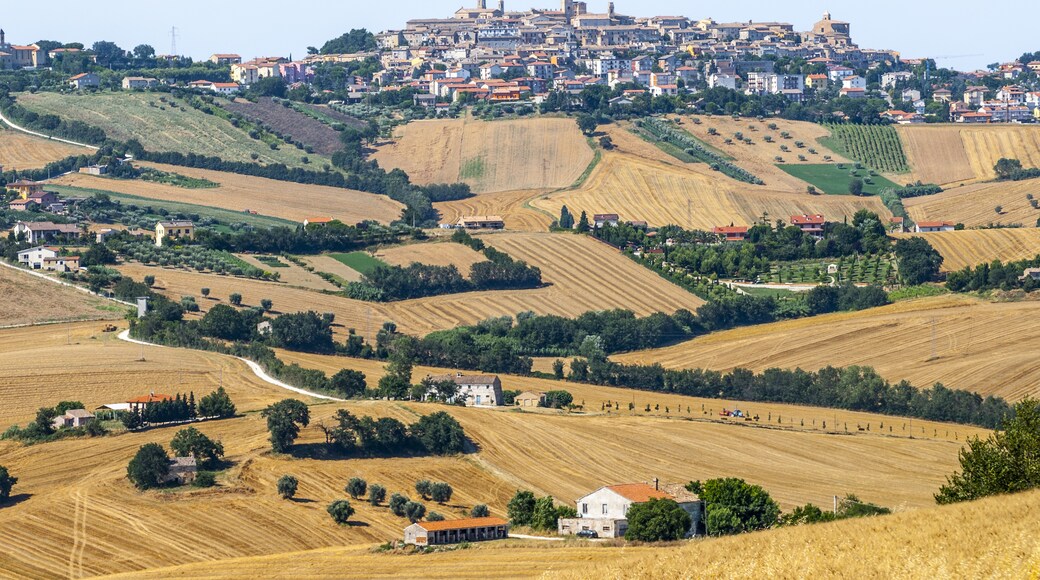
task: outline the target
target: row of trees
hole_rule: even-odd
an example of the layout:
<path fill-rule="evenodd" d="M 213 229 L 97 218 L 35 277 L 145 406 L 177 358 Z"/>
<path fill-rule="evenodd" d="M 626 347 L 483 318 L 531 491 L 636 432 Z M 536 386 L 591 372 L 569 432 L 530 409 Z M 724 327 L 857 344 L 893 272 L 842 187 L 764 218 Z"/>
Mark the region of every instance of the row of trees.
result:
<path fill-rule="evenodd" d="M 1000 290 L 1007 291 L 1017 289 L 1021 289 L 1029 292 L 1040 288 L 1040 281 L 1031 276 L 1023 275 L 1026 269 L 1040 267 L 1040 255 L 1029 260 L 1003 262 L 996 260 L 990 264 L 982 264 L 975 267 L 968 266 L 961 270 L 947 274 L 946 287 L 955 292 L 974 292 L 994 290 Z"/>
<path fill-rule="evenodd" d="M 205 396 L 196 404 L 193 391 L 186 395 L 178 393 L 173 399 L 154 402 L 122 415 L 122 422 L 127 429 L 134 430 L 152 424 L 189 421 L 201 418 L 226 418 L 233 417 L 237 409 L 224 389 L 221 385 L 217 390 Z"/>

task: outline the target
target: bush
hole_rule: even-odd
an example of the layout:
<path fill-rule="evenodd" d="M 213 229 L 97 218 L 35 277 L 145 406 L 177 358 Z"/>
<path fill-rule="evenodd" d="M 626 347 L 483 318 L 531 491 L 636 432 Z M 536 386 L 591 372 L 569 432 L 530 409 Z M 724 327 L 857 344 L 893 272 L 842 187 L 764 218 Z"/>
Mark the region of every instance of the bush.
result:
<path fill-rule="evenodd" d="M 431 512 L 426 515 L 426 521 L 431 522 L 443 522 L 445 517 L 436 512 Z"/>
<path fill-rule="evenodd" d="M 479 504 L 474 506 L 470 512 L 470 518 L 481 518 L 490 516 L 490 510 L 486 504 Z"/>
<path fill-rule="evenodd" d="M 545 393 L 544 404 L 545 407 L 558 409 L 563 408 L 573 403 L 573 397 L 570 392 L 562 390 L 554 390 Z"/>
<path fill-rule="evenodd" d="M 363 479 L 355 477 L 349 480 L 345 488 L 345 490 L 352 498 L 356 500 L 365 495 L 367 488 L 367 482 Z"/>
<path fill-rule="evenodd" d="M 532 522 L 537 501 L 533 493 L 529 491 L 524 491 L 518 490 L 507 506 L 507 514 L 509 519 L 514 526 L 519 526 L 530 525 Z"/>
<path fill-rule="evenodd" d="M 329 504 L 327 511 L 334 521 L 340 525 L 344 525 L 348 523 L 350 518 L 354 513 L 354 509 L 348 500 L 336 500 Z"/>
<path fill-rule="evenodd" d="M 463 452 L 466 439 L 463 429 L 459 423 L 450 415 L 445 412 L 441 411 L 423 417 L 416 423 L 410 426 L 410 430 L 412 434 L 429 453 L 436 455 L 446 455 Z"/>
<path fill-rule="evenodd" d="M 6 502 L 10 497 L 13 486 L 18 482 L 18 478 L 12 476 L 6 467 L 0 465 L 0 503 Z"/>
<path fill-rule="evenodd" d="M 397 493 L 393 493 L 390 497 L 388 505 L 392 514 L 401 517 L 405 516 L 404 508 L 410 501 L 407 497 Z"/>
<path fill-rule="evenodd" d="M 195 479 L 192 483 L 192 487 L 203 488 L 208 488 L 216 485 L 216 478 L 214 473 L 210 471 L 198 471 Z"/>
<path fill-rule="evenodd" d="M 678 503 L 671 499 L 661 499 L 653 498 L 646 502 L 632 505 L 627 513 L 628 529 L 624 538 L 631 540 L 648 542 L 667 541 L 673 541 L 683 538 L 691 527 L 691 517 Z"/>
<path fill-rule="evenodd" d="M 777 524 L 780 512 L 779 506 L 762 487 L 735 478 L 726 478 L 706 481 L 702 484 L 694 481 L 686 487 L 698 494 L 705 503 L 707 534 L 713 536 L 735 534 L 769 528 Z"/>
<path fill-rule="evenodd" d="M 298 489 L 298 481 L 296 477 L 287 474 L 280 477 L 277 482 L 277 493 L 284 499 L 290 499 L 294 497 Z"/>
<path fill-rule="evenodd" d="M 377 506 L 386 499 L 386 488 L 379 484 L 371 484 L 368 489 L 368 496 L 370 504 L 374 506 Z"/>
<path fill-rule="evenodd" d="M 426 513 L 426 508 L 424 504 L 417 502 L 409 501 L 403 507 L 404 515 L 410 522 L 414 523 L 420 521 Z"/>

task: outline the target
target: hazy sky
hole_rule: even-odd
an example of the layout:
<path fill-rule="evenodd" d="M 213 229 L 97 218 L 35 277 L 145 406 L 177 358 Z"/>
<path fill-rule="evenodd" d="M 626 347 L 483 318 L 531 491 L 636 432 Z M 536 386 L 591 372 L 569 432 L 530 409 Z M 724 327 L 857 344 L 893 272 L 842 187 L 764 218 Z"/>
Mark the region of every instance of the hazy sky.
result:
<path fill-rule="evenodd" d="M 247 58 L 263 55 L 303 55 L 308 45 L 317 45 L 350 29 L 363 27 L 375 31 L 402 27 L 409 18 L 446 17 L 463 4 L 475 5 L 477 0 L 353 0 L 331 1 L 301 0 L 256 0 L 249 2 L 218 0 L 169 0 L 162 2 L 112 0 L 100 4 L 55 0 L 44 3 L 24 0 L 5 2 L 0 14 L 0 25 L 7 33 L 8 42 L 27 44 L 42 39 L 89 44 L 98 39 L 111 40 L 128 49 L 143 43 L 153 45 L 160 54 L 170 52 L 170 28 L 178 27 L 177 52 L 202 59 L 215 52 L 236 52 Z M 1040 18 L 1040 2 L 1021 2 L 993 12 L 982 5 L 959 0 L 943 3 L 884 0 L 863 1 L 755 0 L 708 3 L 673 0 L 615 0 L 617 12 L 636 16 L 681 15 L 696 19 L 711 17 L 719 21 L 783 21 L 793 23 L 797 30 L 806 30 L 829 9 L 835 19 L 851 21 L 853 38 L 861 47 L 895 49 L 908 58 L 923 56 L 962 56 L 939 61 L 939 65 L 965 70 L 980 68 L 991 62 L 1009 60 L 1040 49 L 1040 41 L 1035 34 L 1035 24 Z M 558 0 L 506 0 L 506 10 L 558 6 Z M 589 0 L 590 11 L 605 12 L 607 0 Z M 497 6 L 497 0 L 488 0 L 488 6 Z"/>

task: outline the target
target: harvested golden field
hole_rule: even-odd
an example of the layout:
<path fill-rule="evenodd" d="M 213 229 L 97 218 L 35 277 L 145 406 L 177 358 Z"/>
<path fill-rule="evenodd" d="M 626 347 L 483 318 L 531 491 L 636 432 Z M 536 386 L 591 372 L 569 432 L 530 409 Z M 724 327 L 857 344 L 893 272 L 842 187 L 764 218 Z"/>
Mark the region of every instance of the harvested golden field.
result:
<path fill-rule="evenodd" d="M 1022 514 L 1034 514 L 1040 510 L 1040 492 L 1034 491 L 1015 495 L 989 498 L 979 501 L 879 517 L 858 519 L 693 542 L 676 549 L 671 547 L 614 559 L 601 557 L 593 567 L 576 564 L 569 572 L 542 576 L 561 578 L 785 578 L 899 578 L 928 580 L 939 578 L 1040 578 L 1040 541 L 1035 532 L 1036 519 Z"/>
<path fill-rule="evenodd" d="M 272 388 L 255 378 L 245 364 L 230 357 L 197 351 L 139 346 L 118 340 L 116 334 L 102 332 L 104 324 L 95 322 L 82 322 L 66 325 L 0 330 L 0 388 L 6 404 L 0 409 L 0 431 L 13 423 L 23 423 L 32 419 L 39 407 L 70 399 L 83 402 L 89 410 L 108 403 L 124 402 L 129 398 L 155 392 L 168 394 L 193 392 L 200 397 L 216 389 L 223 373 L 223 384 L 241 411 L 257 410 L 272 401 Z"/>
<path fill-rule="evenodd" d="M 314 268 L 316 272 L 324 272 L 332 274 L 339 277 L 348 282 L 357 281 L 361 280 L 362 276 L 359 272 L 328 255 L 318 255 L 300 256 L 298 257 L 310 266 Z"/>
<path fill-rule="evenodd" d="M 994 224 L 1018 224 L 1032 228 L 1040 217 L 1040 211 L 1032 207 L 1027 195 L 1032 195 L 1040 199 L 1040 179 L 1014 182 L 982 183 L 953 188 L 935 195 L 912 198 L 904 200 L 904 204 L 911 218 L 917 221 L 948 221 L 956 223 L 963 223 L 967 227 L 979 227 Z M 995 210 L 997 206 L 1001 206 L 1001 213 L 997 214 Z"/>
<path fill-rule="evenodd" d="M 60 142 L 37 137 L 9 129 L 4 126 L 0 125 L 0 165 L 5 171 L 43 168 L 47 164 L 75 155 L 93 153 L 89 149 L 75 146 Z"/>
<path fill-rule="evenodd" d="M 456 223 L 460 217 L 469 216 L 496 215 L 502 217 L 508 230 L 542 232 L 547 231 L 555 217 L 549 214 L 530 207 L 527 203 L 546 191 L 542 190 L 524 190 L 482 194 L 465 200 L 436 203 L 435 208 L 441 213 L 441 223 Z"/>
<path fill-rule="evenodd" d="M 552 215 L 558 215 L 565 204 L 573 214 L 618 213 L 625 220 L 645 220 L 652 226 L 677 225 L 689 228 L 706 229 L 733 223 L 751 225 L 767 214 L 772 219 L 790 220 L 790 216 L 808 213 L 823 213 L 830 220 L 839 221 L 845 216 L 851 217 L 858 209 L 866 208 L 883 216 L 891 215 L 877 197 L 857 198 L 850 196 L 812 196 L 808 194 L 769 190 L 740 184 L 680 167 L 643 158 L 608 152 L 581 189 L 546 194 L 532 201 L 531 205 Z"/>
<path fill-rule="evenodd" d="M 386 224 L 398 218 L 404 206 L 386 197 L 347 189 L 293 183 L 216 171 L 158 164 L 142 164 L 168 172 L 212 181 L 220 184 L 218 188 L 190 189 L 152 182 L 120 180 L 80 174 L 71 174 L 55 179 L 53 183 L 91 189 L 104 190 L 161 200 L 168 200 L 221 208 L 234 211 L 252 210 L 262 215 L 282 218 L 300 223 L 307 218 L 329 216 L 351 225 L 364 220 L 375 220 Z"/>
<path fill-rule="evenodd" d="M 381 148 L 373 157 L 386 169 L 401 168 L 418 184 L 466 182 L 478 193 L 483 193 L 530 189 L 553 189 L 570 185 L 583 173 L 594 156 L 572 118 L 536 118 L 487 122 L 470 119 L 419 121 L 406 124 L 393 142 Z"/>
<path fill-rule="evenodd" d="M 540 545 L 499 542 L 421 556 L 423 578 L 541 578 L 545 579 L 628 578 L 775 578 L 779 579 L 816 578 L 910 579 L 959 578 L 1033 578 L 1040 574 L 1040 543 L 1033 532 L 1033 520 L 1021 516 L 1040 510 L 1040 491 L 885 516 L 769 531 L 724 538 L 696 540 L 679 545 L 614 547 L 609 545 L 544 543 Z M 283 578 L 401 578 L 414 576 L 416 556 L 379 553 L 367 546 L 334 548 L 272 556 L 219 561 L 150 571 L 124 576 L 146 579 L 248 577 Z M 980 512 L 994 516 L 980 518 Z"/>
<path fill-rule="evenodd" d="M 364 302 L 291 287 L 285 284 L 145 266 L 136 263 L 119 266 L 119 270 L 137 280 L 146 275 L 155 275 L 158 289 L 177 300 L 186 295 L 198 296 L 200 287 L 211 288 L 210 300 L 199 300 L 203 312 L 237 292 L 241 294 L 245 305 L 256 305 L 264 298 L 272 299 L 277 312 L 315 311 L 336 313 L 336 334 L 342 338 L 350 327 L 372 339 L 385 321 L 394 321 L 402 332 L 419 335 L 502 316 L 513 316 L 525 311 L 574 317 L 591 310 L 627 308 L 642 316 L 661 311 L 670 313 L 680 308 L 695 309 L 702 301 L 641 267 L 619 253 L 593 240 L 579 236 L 543 234 L 517 237 L 542 249 L 535 253 L 518 242 L 510 244 L 511 234 L 498 234 L 488 239 L 495 246 L 500 239 L 521 257 L 544 269 L 546 287 L 528 290 L 474 292 L 387 303 Z"/>
<path fill-rule="evenodd" d="M 616 361 L 630 363 L 659 363 L 669 368 L 704 368 L 724 370 L 740 367 L 759 371 L 769 368 L 801 368 L 814 371 L 827 366 L 865 365 L 873 367 L 891 383 L 906 379 L 918 387 L 927 387 L 939 381 L 948 387 L 1004 397 L 1013 401 L 1040 394 L 1040 365 L 1031 346 L 1040 336 L 1032 321 L 1040 312 L 1039 302 L 991 303 L 963 296 L 951 295 L 898 303 L 890 306 L 853 313 L 841 313 L 720 332 L 667 348 L 615 356 Z"/>
<path fill-rule="evenodd" d="M 1020 159 L 1024 167 L 1040 167 L 1040 127 L 1024 125 L 1007 125 L 999 124 L 988 126 L 962 125 L 926 125 L 897 127 L 913 171 L 914 178 L 929 183 L 947 184 L 973 179 L 986 180 L 995 178 L 993 167 L 1001 157 Z"/>
<path fill-rule="evenodd" d="M 487 261 L 483 255 L 464 245 L 448 241 L 438 242 L 408 244 L 379 250 L 374 253 L 375 257 L 391 265 L 406 266 L 415 263 L 436 266 L 444 266 L 455 265 L 463 276 L 468 276 L 472 264 Z"/>
<path fill-rule="evenodd" d="M 731 117 L 721 116 L 678 117 L 682 128 L 707 144 L 732 157 L 736 164 L 763 180 L 770 190 L 804 193 L 808 184 L 777 168 L 775 157 L 782 157 L 786 165 L 819 164 L 826 163 L 824 156 L 829 155 L 835 163 L 849 162 L 849 160 L 821 145 L 817 139 L 830 136 L 830 132 L 820 124 L 771 118 L 761 121 L 754 119 L 743 119 L 735 120 Z M 738 132 L 754 142 L 750 145 L 738 141 L 734 135 Z M 710 169 L 704 164 L 689 165 L 710 174 Z M 709 135 L 709 128 L 717 129 L 718 135 L 714 136 Z M 790 134 L 790 139 L 783 139 L 780 134 L 784 132 Z M 787 146 L 790 151 L 786 153 L 780 150 L 781 145 Z M 794 145 L 799 141 L 805 145 L 801 150 Z M 768 144 L 765 140 L 769 135 L 774 141 Z M 808 153 L 809 148 L 818 151 L 815 155 Z M 798 155 L 806 156 L 806 161 L 799 161 Z M 725 139 L 733 139 L 733 144 L 725 144 Z M 771 124 L 777 125 L 777 130 L 768 129 Z M 694 119 L 700 120 L 700 124 L 695 124 Z"/>
<path fill-rule="evenodd" d="M 960 443 L 862 433 L 840 435 L 654 417 L 528 413 L 401 402 L 328 403 L 311 406 L 311 424 L 296 443 L 301 456 L 271 455 L 264 420 L 253 411 L 290 394 L 259 381 L 236 360 L 209 353 L 145 347 L 146 364 L 136 362 L 140 347 L 93 334 L 85 326 L 74 335 L 80 344 L 66 346 L 64 335 L 28 329 L 0 332 L 4 346 L 0 369 L 18 364 L 19 356 L 47 357 L 73 355 L 48 378 L 47 397 L 82 398 L 86 404 L 136 394 L 144 386 L 164 383 L 171 389 L 189 381 L 197 392 L 213 389 L 220 375 L 244 417 L 199 424 L 198 429 L 223 442 L 231 467 L 218 476 L 218 488 L 138 493 L 125 479 L 125 465 L 140 445 L 149 442 L 168 444 L 177 427 L 94 439 L 71 439 L 28 447 L 0 441 L 0 460 L 18 479 L 14 504 L 0 511 L 6 541 L 0 547 L 0 575 L 24 577 L 80 577 L 318 549 L 373 544 L 398 537 L 405 524 L 386 509 L 355 500 L 355 526 L 335 527 L 324 510 L 330 500 L 344 498 L 343 485 L 355 475 L 398 492 L 410 493 L 417 478 L 447 481 L 456 489 L 449 506 L 428 505 L 452 519 L 477 503 L 487 503 L 497 516 L 518 487 L 567 501 L 604 483 L 645 480 L 655 476 L 677 482 L 725 475 L 743 477 L 765 486 L 786 507 L 810 501 L 825 505 L 831 495 L 849 492 L 900 509 L 929 506 L 932 493 L 955 466 Z M 410 422 L 422 414 L 444 410 L 459 419 L 479 451 L 462 456 L 335 460 L 310 458 L 308 453 L 325 440 L 316 424 L 329 419 L 340 408 L 378 417 L 389 416 Z M 289 472 L 302 482 L 295 501 L 281 500 L 275 492 L 275 479 Z M 6 398 L 24 387 L 24 379 L 7 382 L 0 389 Z M 315 366 L 352 360 L 298 355 Z M 21 418 L 31 411 L 29 403 L 16 403 Z M 597 453 L 581 452 L 596 440 Z M 194 578 L 207 573 L 188 570 L 183 573 Z M 614 397 L 623 390 L 600 389 Z M 106 376 L 92 374 L 104 364 Z M 574 387 L 579 398 L 592 394 Z"/>
<path fill-rule="evenodd" d="M 29 273 L 8 267 L 0 267 L 0 296 L 4 296 L 4 305 L 0 312 L 0 327 L 80 320 L 107 320 L 120 319 L 128 307 L 94 296 L 78 290 L 41 279 Z"/>
<path fill-rule="evenodd" d="M 971 230 L 917 234 L 905 234 L 898 237 L 921 237 L 928 241 L 945 259 L 941 269 L 948 272 L 960 270 L 968 266 L 974 267 L 981 264 L 999 260 L 1007 262 L 1033 258 L 1040 254 L 1040 229 L 1013 228 L 1015 229 Z"/>
<path fill-rule="evenodd" d="M 915 182 L 919 180 L 924 183 L 947 184 L 966 181 L 977 178 L 961 137 L 962 126 L 953 125 L 921 125 L 915 126 L 897 125 L 896 129 L 900 136 L 911 170 L 911 179 Z"/>
<path fill-rule="evenodd" d="M 247 254 L 235 254 L 235 256 L 249 264 L 264 271 L 276 273 L 279 275 L 279 282 L 292 286 L 319 291 L 339 291 L 339 287 L 325 280 L 316 274 L 308 271 L 283 257 L 276 257 L 285 267 L 273 267 L 259 260 L 255 256 Z"/>

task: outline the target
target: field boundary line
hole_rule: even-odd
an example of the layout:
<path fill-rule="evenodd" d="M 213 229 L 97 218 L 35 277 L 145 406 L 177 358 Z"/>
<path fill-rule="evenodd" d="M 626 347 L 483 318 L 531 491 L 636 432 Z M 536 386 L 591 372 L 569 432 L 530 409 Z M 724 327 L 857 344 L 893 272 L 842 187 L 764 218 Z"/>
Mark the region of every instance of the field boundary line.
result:
<path fill-rule="evenodd" d="M 259 379 L 274 386 L 300 394 L 320 399 L 339 402 L 346 402 L 346 400 L 326 395 L 319 394 L 289 385 L 270 376 L 258 363 L 244 358 L 231 355 L 224 355 L 244 362 Z M 129 328 L 119 333 L 117 337 L 121 340 L 134 344 L 159 348 L 173 348 L 136 339 L 129 337 Z"/>
<path fill-rule="evenodd" d="M 62 281 L 40 273 L 22 268 L 9 263 L 0 259 L 0 266 L 2 266 L 40 278 L 47 281 L 74 289 L 97 297 L 115 302 L 127 306 L 136 307 L 136 304 L 128 302 L 94 292 L 88 289 L 72 283 Z"/>
<path fill-rule="evenodd" d="M 51 136 L 26 129 L 14 123 L 4 116 L 2 112 L 0 112 L 0 121 L 17 131 L 34 136 L 40 137 L 49 140 L 60 142 L 93 150 L 99 150 L 99 147 L 73 141 Z"/>

